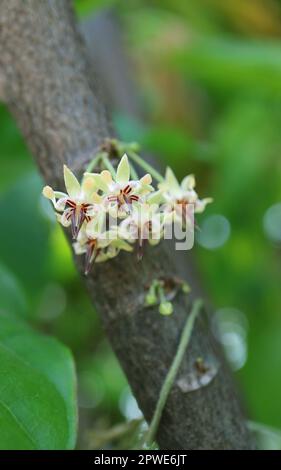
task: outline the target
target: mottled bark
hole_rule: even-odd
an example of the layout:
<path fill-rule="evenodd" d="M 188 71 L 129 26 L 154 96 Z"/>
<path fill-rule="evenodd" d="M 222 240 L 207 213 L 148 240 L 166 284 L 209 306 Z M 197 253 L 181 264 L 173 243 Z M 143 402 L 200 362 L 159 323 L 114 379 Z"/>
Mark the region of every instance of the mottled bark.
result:
<path fill-rule="evenodd" d="M 0 65 L 1 87 L 5 100 L 19 125 L 47 183 L 55 187 L 62 188 L 62 166 L 64 162 L 76 172 L 81 173 L 90 157 L 105 138 L 112 135 L 112 129 L 97 84 L 97 71 L 88 65 L 84 47 L 77 29 L 69 0 L 2 0 L 0 6 Z M 93 274 L 85 280 L 92 299 L 103 321 L 107 334 L 124 370 L 141 409 L 148 421 L 151 417 L 158 397 L 160 388 L 176 350 L 180 334 L 190 307 L 191 300 L 179 292 L 175 300 L 175 313 L 169 317 L 163 317 L 154 309 L 144 308 L 144 297 L 146 289 L 153 279 L 160 277 L 185 277 L 193 288 L 192 296 L 197 295 L 197 281 L 185 257 L 175 255 L 168 243 L 162 243 L 159 247 L 147 250 L 144 260 L 139 264 L 131 254 L 122 254 L 112 261 L 95 267 Z M 158 434 L 158 441 L 162 449 L 240 449 L 253 448 L 230 374 L 212 339 L 207 317 L 203 315 L 197 322 L 177 380 L 172 390 L 165 409 Z M 212 371 L 216 371 L 209 385 L 191 391 L 197 381 L 206 378 Z M 199 372 L 195 362 L 200 356 L 211 369 Z M 78 269 L 82 272 L 80 259 L 76 259 Z"/>

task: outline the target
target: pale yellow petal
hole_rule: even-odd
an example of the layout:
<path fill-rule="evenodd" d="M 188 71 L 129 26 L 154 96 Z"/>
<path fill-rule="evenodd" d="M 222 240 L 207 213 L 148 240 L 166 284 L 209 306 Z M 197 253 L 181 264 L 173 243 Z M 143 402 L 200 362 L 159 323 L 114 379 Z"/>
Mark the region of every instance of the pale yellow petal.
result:
<path fill-rule="evenodd" d="M 116 179 L 117 182 L 121 184 L 127 183 L 129 181 L 130 177 L 130 167 L 127 155 L 125 154 L 124 154 L 117 168 Z"/>
<path fill-rule="evenodd" d="M 75 242 L 74 244 L 73 242 L 73 246 L 75 254 L 80 255 L 86 252 L 86 248 L 85 246 L 80 244 L 79 242 Z"/>
<path fill-rule="evenodd" d="M 104 170 L 101 172 L 101 176 L 104 181 L 108 184 L 109 184 L 113 181 L 112 176 L 109 170 Z"/>
<path fill-rule="evenodd" d="M 174 173 L 171 169 L 170 167 L 167 167 L 165 176 L 165 180 L 168 184 L 169 185 L 169 189 L 174 190 L 176 190 L 180 189 L 180 186 Z M 160 188 L 160 185 L 159 186 Z"/>
<path fill-rule="evenodd" d="M 95 177 L 91 174 L 87 173 L 89 174 L 84 174 L 83 180 L 82 183 L 82 191 L 86 197 L 90 197 L 94 190 L 97 189 Z"/>
<path fill-rule="evenodd" d="M 212 198 L 206 198 L 201 200 L 198 199 L 195 204 L 195 212 L 198 213 L 202 213 L 205 209 L 207 204 L 214 202 Z"/>
<path fill-rule="evenodd" d="M 71 198 L 76 198 L 79 196 L 81 188 L 80 184 L 75 176 L 71 171 L 65 164 L 64 166 L 64 177 L 65 185 L 67 192 Z"/>
<path fill-rule="evenodd" d="M 148 174 L 144 175 L 140 180 L 140 183 L 144 185 L 150 185 L 152 182 L 152 178 L 150 174 Z"/>
<path fill-rule="evenodd" d="M 163 200 L 163 192 L 160 190 L 159 190 L 152 193 L 148 196 L 147 201 L 150 205 L 154 204 L 158 204 L 162 202 Z"/>
<path fill-rule="evenodd" d="M 187 190 L 193 190 L 195 187 L 195 178 L 193 174 L 186 176 L 182 181 L 181 185 L 182 189 L 186 191 Z"/>
<path fill-rule="evenodd" d="M 84 174 L 84 178 L 91 178 L 95 186 L 95 188 L 101 190 L 105 192 L 108 190 L 108 184 L 106 176 L 104 171 L 100 172 L 102 173 L 86 173 Z M 112 177 L 111 180 L 112 182 Z"/>
<path fill-rule="evenodd" d="M 92 202 L 96 204 L 101 204 L 103 200 L 103 199 L 100 195 L 95 192 L 93 192 L 91 196 L 91 202 Z"/>
<path fill-rule="evenodd" d="M 48 199 L 53 200 L 55 198 L 55 194 L 53 190 L 50 186 L 45 186 L 43 189 L 42 194 Z"/>
<path fill-rule="evenodd" d="M 64 212 L 58 219 L 62 226 L 66 227 L 70 226 L 71 222 L 71 220 L 70 220 L 66 217 L 66 213 Z"/>

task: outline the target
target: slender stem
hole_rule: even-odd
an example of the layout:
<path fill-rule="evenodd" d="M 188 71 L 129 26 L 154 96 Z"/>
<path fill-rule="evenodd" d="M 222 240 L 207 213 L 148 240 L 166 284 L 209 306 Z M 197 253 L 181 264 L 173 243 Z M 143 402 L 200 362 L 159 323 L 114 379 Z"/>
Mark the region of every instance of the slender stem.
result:
<path fill-rule="evenodd" d="M 193 328 L 194 323 L 202 307 L 203 303 L 201 299 L 197 299 L 194 303 L 191 311 L 188 317 L 181 336 L 177 351 L 167 375 L 162 386 L 159 397 L 153 417 L 149 428 L 146 437 L 145 442 L 146 446 L 150 446 L 154 441 L 162 414 L 164 408 L 169 394 L 173 385 L 181 364 L 182 360 L 190 339 Z"/>
<path fill-rule="evenodd" d="M 160 182 L 164 181 L 164 180 L 163 176 L 154 169 L 151 165 L 146 162 L 138 155 L 134 152 L 132 151 L 128 151 L 128 157 L 130 158 L 138 165 L 146 171 L 150 173 L 153 178 L 157 181 Z"/>
<path fill-rule="evenodd" d="M 96 155 L 91 161 L 87 167 L 86 170 L 86 172 L 90 172 L 97 167 L 97 166 L 103 155 L 103 153 L 99 152 L 101 153 L 96 154 Z"/>
<path fill-rule="evenodd" d="M 114 168 L 106 154 L 103 154 L 102 159 L 104 166 L 109 170 L 111 174 L 114 179 L 116 178 L 116 172 Z"/>
<path fill-rule="evenodd" d="M 160 284 L 157 285 L 158 294 L 160 299 L 160 303 L 165 302 L 167 300 L 165 294 L 163 286 Z"/>
<path fill-rule="evenodd" d="M 130 165 L 131 175 L 133 180 L 138 180 L 139 178 L 137 173 L 133 165 L 132 166 L 132 162 Z"/>
<path fill-rule="evenodd" d="M 128 149 L 128 156 L 138 165 L 146 171 L 150 173 L 155 180 L 161 183 L 164 179 L 161 174 L 156 171 L 153 167 L 146 162 L 138 155 L 134 152 Z M 105 166 L 111 173 L 113 177 L 116 176 L 116 172 L 107 155 L 105 152 L 100 152 L 95 156 L 86 169 L 86 172 L 91 172 L 98 164 L 102 160 Z M 131 165 L 131 170 L 132 178 L 136 180 L 138 179 L 138 175 L 133 165 Z"/>

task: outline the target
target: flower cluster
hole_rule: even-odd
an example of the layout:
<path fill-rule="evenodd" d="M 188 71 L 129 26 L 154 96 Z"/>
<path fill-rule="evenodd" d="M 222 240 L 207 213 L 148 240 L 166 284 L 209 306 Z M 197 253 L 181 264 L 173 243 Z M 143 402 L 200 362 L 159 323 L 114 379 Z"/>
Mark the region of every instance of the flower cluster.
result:
<path fill-rule="evenodd" d="M 101 161 L 106 168 L 99 173 L 85 172 L 82 179 L 81 184 L 67 166 L 64 166 L 64 177 L 66 192 L 55 191 L 49 186 L 44 186 L 43 195 L 52 201 L 59 222 L 66 227 L 71 226 L 72 234 L 74 241 L 73 246 L 76 254 L 85 254 L 85 275 L 89 272 L 93 262 L 103 262 L 118 255 L 120 250 L 133 251 L 136 245 L 138 259 L 142 258 L 146 242 L 154 246 L 165 236 L 165 228 L 175 222 L 180 223 L 184 226 L 194 226 L 193 214 L 204 210 L 206 205 L 211 199 L 200 200 L 195 190 L 195 181 L 193 176 L 187 176 L 180 185 L 171 169 L 167 167 L 165 179 L 151 168 L 151 172 L 159 184 L 156 189 L 152 184 L 152 177 L 149 172 L 139 179 L 127 155 L 123 154 L 116 171 L 107 158 Z M 141 165 L 142 160 L 139 156 L 137 164 Z M 145 169 L 147 164 L 143 162 Z"/>

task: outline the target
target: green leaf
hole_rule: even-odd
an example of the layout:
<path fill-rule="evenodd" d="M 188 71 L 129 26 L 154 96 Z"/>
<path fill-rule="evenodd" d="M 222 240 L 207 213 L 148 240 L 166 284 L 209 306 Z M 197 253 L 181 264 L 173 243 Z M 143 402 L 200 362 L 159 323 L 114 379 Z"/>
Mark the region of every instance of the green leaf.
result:
<path fill-rule="evenodd" d="M 185 44 L 176 52 L 172 58 L 172 64 L 179 68 L 189 77 L 191 76 L 207 85 L 216 89 L 220 92 L 223 90 L 231 91 L 240 89 L 249 89 L 252 94 L 260 94 L 269 96 L 280 97 L 281 93 L 281 66 L 280 59 L 281 41 L 249 41 L 227 38 L 224 36 L 213 37 L 207 36 L 200 36 L 200 38 L 196 38 L 189 44 Z"/>
<path fill-rule="evenodd" d="M 16 277 L 4 266 L 0 262 L 0 312 L 8 314 L 12 316 L 25 316 L 27 308 L 26 298 L 23 290 Z"/>
<path fill-rule="evenodd" d="M 111 4 L 113 4 L 114 0 L 75 0 L 74 5 L 77 14 L 82 17 L 90 15 L 94 11 L 100 8 L 110 7 Z"/>
<path fill-rule="evenodd" d="M 70 352 L 56 340 L 36 333 L 22 323 L 16 322 L 1 314 L 0 322 L 0 449 L 71 449 L 75 446 L 77 420 L 76 403 L 76 388 L 74 367 Z"/>
<path fill-rule="evenodd" d="M 1 140 L 0 143 L 1 165 L 0 180 L 0 193 L 4 190 L 8 189 L 18 178 L 22 176 L 36 166 L 33 161 L 22 136 L 19 131 L 13 118 L 4 104 L 0 103 Z"/>
<path fill-rule="evenodd" d="M 1 227 L 3 227 L 0 234 L 0 256 L 1 260 L 14 275 L 21 281 L 23 288 L 35 296 L 46 280 L 46 270 L 45 266 L 48 255 L 48 243 L 50 226 L 43 214 L 40 205 L 43 182 L 36 172 L 31 172 L 24 177 L 17 181 L 5 192 L 1 194 L 0 199 Z"/>

